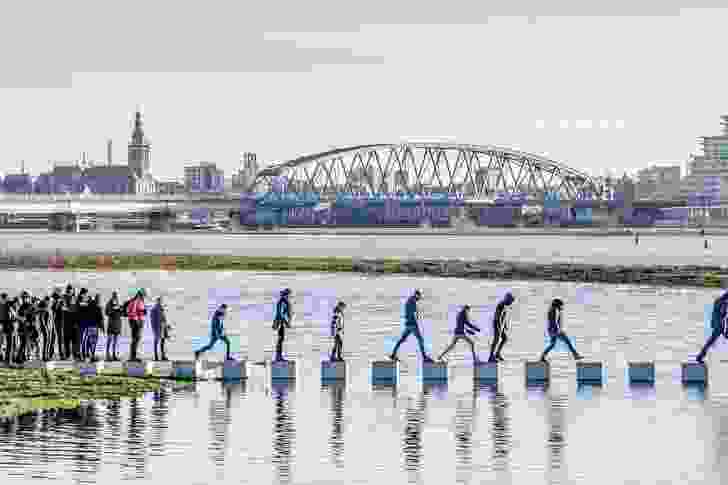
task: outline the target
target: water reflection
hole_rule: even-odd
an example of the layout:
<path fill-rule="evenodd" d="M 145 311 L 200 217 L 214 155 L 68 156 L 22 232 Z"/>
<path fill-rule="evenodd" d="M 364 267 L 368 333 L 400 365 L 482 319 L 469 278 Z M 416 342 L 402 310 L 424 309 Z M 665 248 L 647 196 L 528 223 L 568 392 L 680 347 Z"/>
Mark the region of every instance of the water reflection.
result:
<path fill-rule="evenodd" d="M 423 451 L 422 440 L 423 428 L 426 420 L 425 415 L 427 407 L 427 402 L 431 395 L 434 386 L 424 384 L 416 399 L 408 396 L 408 404 L 405 414 L 405 425 L 402 443 L 404 462 L 404 467 L 408 474 L 410 483 L 421 483 L 420 475 L 422 464 Z"/>
<path fill-rule="evenodd" d="M 152 397 L 153 405 L 150 413 L 151 431 L 151 437 L 149 447 L 150 456 L 163 456 L 165 449 L 165 439 L 168 428 L 169 404 L 169 400 L 171 393 L 170 389 L 163 385 L 158 390 L 153 392 Z"/>
<path fill-rule="evenodd" d="M 143 399 L 135 398 L 129 401 L 129 427 L 127 432 L 126 447 L 126 460 L 121 463 L 123 474 L 125 478 L 142 478 L 146 475 L 147 461 L 147 455 L 145 439 L 144 435 L 146 426 L 146 418 L 144 415 L 144 403 Z"/>
<path fill-rule="evenodd" d="M 229 430 L 232 422 L 231 413 L 231 405 L 233 394 L 233 389 L 231 385 L 226 384 L 222 384 L 222 399 L 211 399 L 209 406 L 209 429 L 211 434 L 208 451 L 211 460 L 215 465 L 219 479 L 223 478 L 223 471 L 228 450 Z"/>
<path fill-rule="evenodd" d="M 322 389 L 330 392 L 331 401 L 330 405 L 331 425 L 331 431 L 329 439 L 330 458 L 335 467 L 340 469 L 343 468 L 344 462 L 343 458 L 344 446 L 343 433 L 344 423 L 343 404 L 345 397 L 346 383 L 326 383 L 322 385 Z"/>
<path fill-rule="evenodd" d="M 684 390 L 686 394 L 686 398 L 691 401 L 704 402 L 708 395 L 708 386 L 702 383 L 684 383 L 682 385 Z"/>
<path fill-rule="evenodd" d="M 491 434 L 493 442 L 493 454 L 492 459 L 493 467 L 496 472 L 508 472 L 510 463 L 510 454 L 512 446 L 512 436 L 510 426 L 510 418 L 508 413 L 509 403 L 508 399 L 503 393 L 499 391 L 497 385 L 489 388 L 489 402 L 491 406 L 492 414 L 492 430 Z"/>
<path fill-rule="evenodd" d="M 564 395 L 552 395 L 549 399 L 549 408 L 547 413 L 547 417 L 549 429 L 548 440 L 547 439 L 549 454 L 548 479 L 549 483 L 564 483 L 566 475 L 564 451 L 566 442 L 565 437 L 566 425 L 566 411 L 568 403 L 568 397 Z"/>
<path fill-rule="evenodd" d="M 472 476 L 472 440 L 475 423 L 475 419 L 477 406 L 478 388 L 476 388 L 469 399 L 458 399 L 456 403 L 455 416 L 455 435 L 456 457 L 456 481 L 459 483 L 469 483 Z"/>
<path fill-rule="evenodd" d="M 101 458 L 100 420 L 98 414 L 98 405 L 94 402 L 89 402 L 81 405 L 77 412 L 75 423 L 75 443 L 74 466 L 73 471 L 77 480 L 95 476 L 99 469 Z"/>
<path fill-rule="evenodd" d="M 272 459 L 276 467 L 278 483 L 290 483 L 292 480 L 292 467 L 293 463 L 292 454 L 295 438 L 294 412 L 291 400 L 289 396 L 293 391 L 292 385 L 287 382 L 271 383 L 271 394 L 275 403 L 274 422 L 274 428 L 273 455 Z"/>

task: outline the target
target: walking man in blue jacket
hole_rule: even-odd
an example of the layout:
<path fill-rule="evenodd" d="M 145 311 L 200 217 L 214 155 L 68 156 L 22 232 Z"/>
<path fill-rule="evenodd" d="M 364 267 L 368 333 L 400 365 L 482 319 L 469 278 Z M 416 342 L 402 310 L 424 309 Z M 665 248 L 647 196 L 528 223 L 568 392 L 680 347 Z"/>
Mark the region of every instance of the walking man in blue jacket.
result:
<path fill-rule="evenodd" d="M 728 290 L 722 295 L 716 299 L 713 306 L 713 310 L 711 318 L 711 323 L 712 333 L 696 358 L 697 362 L 702 363 L 709 349 L 721 335 L 728 339 L 728 323 L 726 314 L 728 305 Z"/>
<path fill-rule="evenodd" d="M 290 329 L 292 316 L 293 314 L 289 298 L 291 291 L 288 287 L 281 291 L 279 299 L 277 303 L 273 325 L 273 330 L 278 332 L 275 361 L 286 361 L 283 357 L 283 345 L 285 338 L 285 332 L 286 328 Z"/>
<path fill-rule="evenodd" d="M 437 360 L 442 361 L 446 354 L 453 349 L 459 340 L 463 339 L 470 345 L 473 361 L 476 364 L 479 360 L 475 351 L 475 346 L 473 340 L 465 334 L 467 332 L 472 335 L 481 330 L 479 328 L 470 322 L 469 314 L 470 306 L 466 304 L 457 315 L 456 324 L 453 338 L 450 344 L 442 353 Z"/>
<path fill-rule="evenodd" d="M 208 351 L 214 347 L 218 340 L 222 340 L 226 346 L 226 360 L 232 360 L 230 350 L 230 342 L 224 331 L 224 320 L 226 313 L 227 305 L 223 302 L 219 307 L 214 314 L 211 321 L 211 329 L 210 342 L 205 346 L 195 352 L 195 360 L 199 359 L 200 354 Z"/>
<path fill-rule="evenodd" d="M 390 357 L 391 360 L 398 360 L 397 352 L 401 344 L 408 338 L 410 334 L 414 334 L 418 341 L 420 351 L 425 362 L 432 362 L 432 358 L 426 354 L 424 346 L 424 341 L 420 330 L 418 326 L 418 321 L 417 302 L 422 298 L 422 294 L 420 290 L 416 290 L 407 300 L 405 306 L 405 329 L 395 346 Z"/>

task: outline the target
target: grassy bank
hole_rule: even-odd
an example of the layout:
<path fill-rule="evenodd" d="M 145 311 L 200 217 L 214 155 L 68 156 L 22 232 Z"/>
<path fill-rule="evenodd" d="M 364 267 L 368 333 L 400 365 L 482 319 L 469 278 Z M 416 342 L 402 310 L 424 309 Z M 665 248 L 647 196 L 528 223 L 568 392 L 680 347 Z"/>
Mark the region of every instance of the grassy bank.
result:
<path fill-rule="evenodd" d="M 271 271 L 305 271 L 328 272 L 348 272 L 355 271 L 355 262 L 353 258 L 344 258 L 326 257 L 322 258 L 304 257 L 291 257 L 287 258 L 265 257 L 185 255 L 166 256 L 152 255 L 106 256 L 82 255 L 57 257 L 49 263 L 58 269 L 71 270 L 117 270 L 121 271 L 134 270 L 150 270 L 159 269 L 200 271 L 205 270 Z M 399 260 L 393 259 L 385 262 L 386 272 L 399 272 Z"/>
<path fill-rule="evenodd" d="M 131 398 L 140 396 L 145 393 L 159 389 L 160 383 L 159 379 L 151 378 L 146 379 L 109 375 L 82 378 L 73 372 L 53 371 L 44 374 L 41 370 L 0 368 L 0 417 L 18 416 L 35 410 L 56 409 L 73 409 L 79 406 L 81 400 Z"/>

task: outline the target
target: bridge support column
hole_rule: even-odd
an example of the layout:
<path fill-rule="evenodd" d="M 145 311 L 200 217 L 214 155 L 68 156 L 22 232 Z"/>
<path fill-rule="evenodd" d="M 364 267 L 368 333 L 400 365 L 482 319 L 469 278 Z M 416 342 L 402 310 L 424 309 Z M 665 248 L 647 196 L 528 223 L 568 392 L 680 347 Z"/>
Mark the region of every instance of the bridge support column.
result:
<path fill-rule="evenodd" d="M 78 226 L 77 215 L 72 213 L 51 213 L 49 216 L 49 231 L 72 232 L 78 232 Z"/>
<path fill-rule="evenodd" d="M 155 211 L 147 216 L 146 221 L 147 229 L 151 231 L 170 232 L 173 230 L 173 224 L 175 217 L 170 211 Z"/>
<path fill-rule="evenodd" d="M 240 222 L 241 215 L 239 212 L 231 211 L 229 215 L 230 219 L 230 226 L 233 232 L 240 232 L 241 230 L 241 220 Z"/>

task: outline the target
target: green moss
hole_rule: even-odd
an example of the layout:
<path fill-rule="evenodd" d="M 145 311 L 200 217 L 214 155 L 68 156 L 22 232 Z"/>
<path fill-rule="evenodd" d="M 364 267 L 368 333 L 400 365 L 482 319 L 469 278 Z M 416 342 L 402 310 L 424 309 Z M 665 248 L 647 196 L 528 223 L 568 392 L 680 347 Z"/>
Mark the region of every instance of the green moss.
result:
<path fill-rule="evenodd" d="M 131 378 L 120 375 L 106 374 L 94 377 L 82 377 L 71 372 L 44 371 L 32 369 L 12 369 L 2 368 L 0 372 L 0 416 L 14 416 L 41 409 L 77 408 L 81 400 L 130 398 L 139 397 L 145 393 L 159 389 L 160 383 L 159 378 Z"/>

